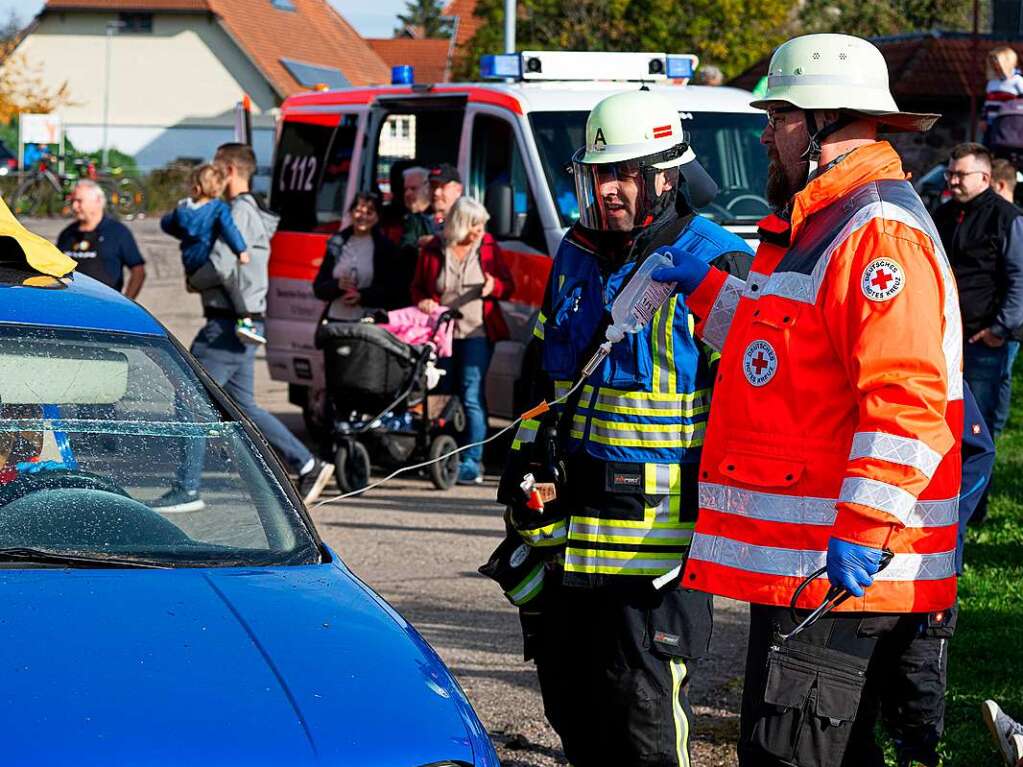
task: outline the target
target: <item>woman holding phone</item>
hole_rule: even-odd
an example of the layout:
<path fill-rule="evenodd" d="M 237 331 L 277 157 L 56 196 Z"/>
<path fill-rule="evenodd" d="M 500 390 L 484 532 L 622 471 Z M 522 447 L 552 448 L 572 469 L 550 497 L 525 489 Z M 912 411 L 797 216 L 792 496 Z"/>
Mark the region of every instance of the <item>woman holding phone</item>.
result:
<path fill-rule="evenodd" d="M 413 300 L 422 312 L 431 313 L 440 305 L 460 313 L 454 324 L 453 356 L 442 361 L 452 385 L 462 400 L 467 416 L 467 432 L 462 440 L 464 444 L 479 442 L 486 437 L 487 425 L 484 390 L 486 376 L 495 342 L 509 338 L 509 331 L 498 301 L 511 296 L 514 285 L 497 243 L 484 229 L 490 215 L 479 202 L 463 196 L 454 203 L 444 223 L 443 240 L 436 237 L 421 248 L 411 292 Z M 462 454 L 458 481 L 462 484 L 482 483 L 482 447 L 475 447 Z"/>

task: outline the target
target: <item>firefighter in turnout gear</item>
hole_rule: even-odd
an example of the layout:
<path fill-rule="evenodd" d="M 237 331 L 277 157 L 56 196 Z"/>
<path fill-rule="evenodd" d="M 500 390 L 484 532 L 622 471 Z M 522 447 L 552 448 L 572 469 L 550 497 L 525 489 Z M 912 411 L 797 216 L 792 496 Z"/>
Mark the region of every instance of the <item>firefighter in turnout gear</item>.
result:
<path fill-rule="evenodd" d="M 762 243 L 746 280 L 737 279 L 673 247 L 674 266 L 653 275 L 675 284 L 699 319 L 697 335 L 721 352 L 715 395 L 728 405 L 713 411 L 707 426 L 700 471 L 699 517 L 682 581 L 686 587 L 751 602 L 751 619 L 739 745 L 741 766 L 882 767 L 885 757 L 873 739 L 876 716 L 892 692 L 885 672 L 902 654 L 902 637 L 946 619 L 956 599 L 955 568 L 963 413 L 962 334 L 955 283 L 936 230 L 891 145 L 876 138 L 879 131 L 926 131 L 938 116 L 900 112 L 888 90 L 888 71 L 880 51 L 863 39 L 842 35 L 808 35 L 782 44 L 771 59 L 766 94 L 752 105 L 769 113 L 762 140 L 771 156 L 767 197 L 781 210 L 761 223 Z M 783 637 L 826 597 L 830 585 L 853 596 L 796 636 Z M 797 588 L 805 582 L 795 614 L 788 608 Z"/>
<path fill-rule="evenodd" d="M 581 217 L 559 245 L 534 333 L 548 399 L 566 394 L 581 377 L 586 380 L 545 416 L 523 422 L 515 438 L 498 497 L 507 507 L 508 528 L 517 539 L 487 565 L 492 575 L 502 570 L 506 595 L 521 608 L 527 657 L 535 659 L 547 718 L 561 738 L 567 759 L 576 767 L 688 765 L 692 718 L 686 691 L 694 660 L 707 651 L 713 607 L 709 595 L 679 589 L 677 575 L 659 588 L 654 581 L 678 567 L 690 543 L 696 512 L 696 471 L 710 404 L 712 360 L 693 335 L 694 320 L 681 296 L 671 294 L 643 328 L 612 345 L 610 355 L 587 377 L 582 370 L 604 337 L 613 302 L 648 256 L 669 245 L 735 274 L 747 271 L 753 254 L 743 240 L 691 211 L 690 201 L 707 193 L 709 178 L 695 160 L 677 112 L 664 97 L 642 90 L 607 97 L 594 108 L 586 123 L 586 144 L 571 161 Z"/>

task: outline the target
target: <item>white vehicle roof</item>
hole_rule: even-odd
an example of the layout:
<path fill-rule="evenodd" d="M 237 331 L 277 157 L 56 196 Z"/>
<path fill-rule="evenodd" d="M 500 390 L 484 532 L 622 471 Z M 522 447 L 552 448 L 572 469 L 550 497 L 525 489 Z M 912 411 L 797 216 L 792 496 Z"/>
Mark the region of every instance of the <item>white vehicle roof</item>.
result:
<path fill-rule="evenodd" d="M 521 83 L 477 83 L 472 85 L 506 93 L 520 101 L 524 112 L 573 111 L 589 111 L 603 98 L 621 92 L 639 89 L 639 84 L 623 82 L 525 82 Z M 747 91 L 731 87 L 652 85 L 648 88 L 669 98 L 679 110 L 701 112 L 746 113 L 764 114 L 761 110 L 754 109 L 748 105 L 754 96 Z"/>

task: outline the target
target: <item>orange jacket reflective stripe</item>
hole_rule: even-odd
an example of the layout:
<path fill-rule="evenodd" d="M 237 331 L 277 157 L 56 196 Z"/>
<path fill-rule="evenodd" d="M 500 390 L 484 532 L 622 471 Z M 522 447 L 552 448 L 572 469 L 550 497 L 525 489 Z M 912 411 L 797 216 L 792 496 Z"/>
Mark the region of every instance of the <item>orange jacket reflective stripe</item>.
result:
<path fill-rule="evenodd" d="M 685 586 L 755 603 L 785 606 L 801 580 L 824 564 L 830 536 L 894 551 L 894 559 L 862 597 L 842 604 L 842 611 L 927 612 L 948 608 L 955 601 L 955 559 L 962 420 L 962 332 L 953 276 L 929 216 L 905 177 L 898 156 L 885 141 L 858 148 L 806 186 L 794 199 L 787 248 L 783 221 L 774 215 L 762 222 L 762 243 L 745 282 L 713 269 L 687 303 L 701 319 L 697 332 L 722 353 L 701 462 L 700 512 L 683 581 Z M 817 606 L 829 585 L 822 577 L 803 593 L 800 608 Z"/>

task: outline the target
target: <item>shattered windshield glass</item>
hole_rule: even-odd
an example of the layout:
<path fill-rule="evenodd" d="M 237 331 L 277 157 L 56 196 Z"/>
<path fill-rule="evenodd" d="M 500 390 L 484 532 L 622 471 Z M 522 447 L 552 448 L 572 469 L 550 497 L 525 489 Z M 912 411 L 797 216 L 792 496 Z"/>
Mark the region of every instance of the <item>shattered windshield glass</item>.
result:
<path fill-rule="evenodd" d="M 191 369 L 167 340 L 140 336 L 21 327 L 0 327 L 0 550 L 25 548 L 92 556 L 129 557 L 174 565 L 256 565 L 318 562 L 315 540 L 240 422 L 227 420 Z M 174 508 L 161 500 L 185 487 L 193 491 L 188 508 Z"/>

